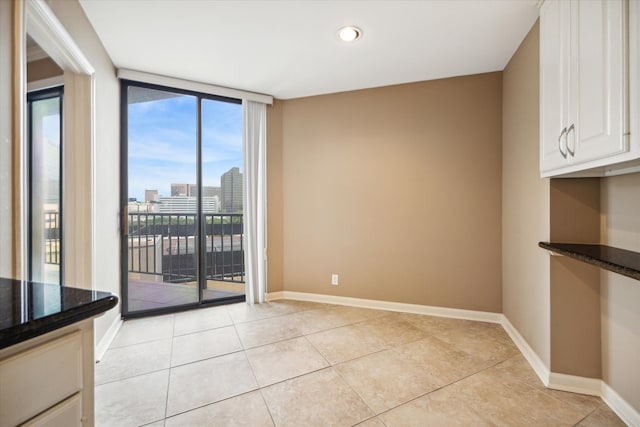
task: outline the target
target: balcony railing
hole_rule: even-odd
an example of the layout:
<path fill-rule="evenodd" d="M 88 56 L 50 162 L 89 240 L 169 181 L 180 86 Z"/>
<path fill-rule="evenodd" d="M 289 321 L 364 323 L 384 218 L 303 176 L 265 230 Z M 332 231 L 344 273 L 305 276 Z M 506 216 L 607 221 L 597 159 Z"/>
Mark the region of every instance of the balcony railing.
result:
<path fill-rule="evenodd" d="M 45 243 L 44 260 L 45 264 L 60 264 L 60 219 L 59 212 L 55 211 L 44 211 L 44 245 Z"/>
<path fill-rule="evenodd" d="M 162 276 L 162 281 L 174 283 L 194 282 L 197 278 L 198 258 L 196 241 L 197 237 L 197 214 L 163 213 L 129 213 L 128 254 L 128 272 Z M 205 255 L 205 274 L 207 280 L 238 282 L 244 282 L 243 214 L 204 214 Z"/>
<path fill-rule="evenodd" d="M 197 258 L 195 240 L 197 235 L 196 214 L 152 213 L 129 213 L 128 253 L 128 272 L 163 276 L 163 281 L 176 283 L 196 281 Z M 243 214 L 205 214 L 205 236 L 206 240 L 205 271 L 207 280 L 235 282 L 244 283 Z M 44 213 L 45 249 L 45 264 L 60 265 L 60 212 L 49 211 Z"/>

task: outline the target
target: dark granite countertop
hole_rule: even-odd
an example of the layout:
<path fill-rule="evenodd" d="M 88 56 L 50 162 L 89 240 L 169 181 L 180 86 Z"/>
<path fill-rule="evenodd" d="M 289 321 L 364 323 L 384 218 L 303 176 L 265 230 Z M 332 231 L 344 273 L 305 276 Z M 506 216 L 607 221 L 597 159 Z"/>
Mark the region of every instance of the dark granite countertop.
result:
<path fill-rule="evenodd" d="M 596 244 L 580 244 L 539 242 L 539 246 L 543 248 L 602 268 L 611 271 L 639 280 L 640 280 L 640 253 L 604 245 Z"/>
<path fill-rule="evenodd" d="M 119 297 L 107 292 L 101 292 L 56 285 L 0 278 L 0 349 L 4 348 L 106 312 L 117 304 Z"/>

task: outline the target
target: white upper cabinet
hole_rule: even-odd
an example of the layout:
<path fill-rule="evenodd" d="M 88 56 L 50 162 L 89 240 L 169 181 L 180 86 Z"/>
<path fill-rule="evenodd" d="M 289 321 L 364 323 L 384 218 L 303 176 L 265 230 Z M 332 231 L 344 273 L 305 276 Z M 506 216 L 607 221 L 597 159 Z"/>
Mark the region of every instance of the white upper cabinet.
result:
<path fill-rule="evenodd" d="M 640 150 L 631 150 L 629 138 L 629 2 L 624 0 L 545 0 L 540 11 L 540 170 L 543 177 L 564 175 L 571 176 L 601 176 L 623 172 L 624 167 L 617 168 L 610 165 L 639 158 Z"/>

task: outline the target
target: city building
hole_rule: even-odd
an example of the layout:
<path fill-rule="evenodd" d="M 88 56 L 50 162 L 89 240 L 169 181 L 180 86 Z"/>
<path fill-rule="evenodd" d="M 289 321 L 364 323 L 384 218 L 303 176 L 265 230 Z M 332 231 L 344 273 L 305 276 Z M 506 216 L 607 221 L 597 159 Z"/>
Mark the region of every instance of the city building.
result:
<path fill-rule="evenodd" d="M 197 198 L 188 196 L 160 196 L 156 207 L 155 212 L 160 213 L 170 213 L 195 214 L 197 210 Z M 215 195 L 214 197 L 203 197 L 202 200 L 204 213 L 216 213 L 220 212 L 220 199 Z"/>
<path fill-rule="evenodd" d="M 158 190 L 145 190 L 145 202 L 157 202 L 158 200 Z"/>
<path fill-rule="evenodd" d="M 221 199 L 221 187 L 211 186 L 203 186 L 203 196 L 206 197 L 212 197 L 216 196 Z"/>
<path fill-rule="evenodd" d="M 240 172 L 238 167 L 233 167 L 221 176 L 222 210 L 225 213 L 235 213 L 242 212 L 243 206 L 243 193 L 242 174 Z"/>
<path fill-rule="evenodd" d="M 189 184 L 172 183 L 170 187 L 170 195 L 173 196 L 189 196 Z"/>

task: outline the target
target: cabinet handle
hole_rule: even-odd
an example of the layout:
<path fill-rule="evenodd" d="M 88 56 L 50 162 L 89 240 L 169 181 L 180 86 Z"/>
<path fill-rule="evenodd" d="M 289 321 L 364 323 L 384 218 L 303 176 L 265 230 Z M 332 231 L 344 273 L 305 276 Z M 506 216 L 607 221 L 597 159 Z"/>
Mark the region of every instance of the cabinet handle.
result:
<path fill-rule="evenodd" d="M 567 140 L 566 148 L 568 153 L 573 157 L 575 156 L 575 128 L 574 124 L 571 124 L 571 125 L 567 130 L 566 136 Z M 573 139 L 572 137 L 573 146 L 573 150 L 569 148 L 568 139 L 569 133 L 573 133 Z"/>
<path fill-rule="evenodd" d="M 566 136 L 567 130 L 566 126 L 565 128 L 563 128 L 558 138 L 558 147 L 561 154 L 563 158 L 567 159 L 567 151 L 563 151 L 562 148 L 562 139 L 565 134 Z M 565 141 L 566 143 L 566 138 Z"/>

